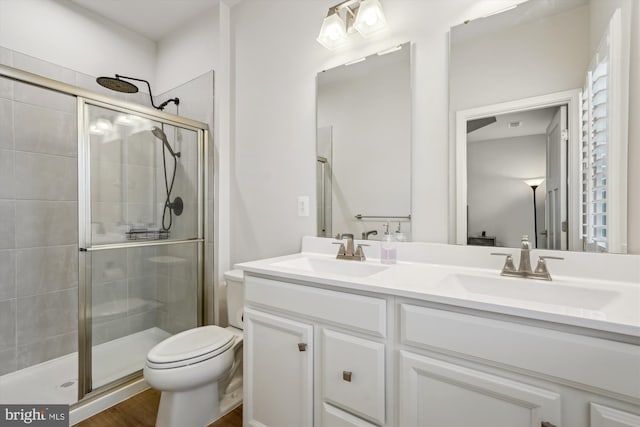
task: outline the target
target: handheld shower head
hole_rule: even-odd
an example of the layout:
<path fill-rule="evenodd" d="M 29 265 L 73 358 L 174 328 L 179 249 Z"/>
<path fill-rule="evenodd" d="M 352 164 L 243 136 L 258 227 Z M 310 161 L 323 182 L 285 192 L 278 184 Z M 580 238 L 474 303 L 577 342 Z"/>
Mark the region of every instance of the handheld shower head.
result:
<path fill-rule="evenodd" d="M 166 135 L 163 130 L 159 128 L 154 126 L 151 130 L 152 134 L 157 138 L 160 139 L 173 157 L 175 159 L 180 157 L 181 156 L 180 152 L 175 153 L 168 141 Z"/>
<path fill-rule="evenodd" d="M 176 197 L 172 203 L 171 200 L 171 194 L 173 189 L 177 168 L 177 159 L 181 156 L 180 152 L 175 153 L 168 141 L 163 129 L 154 126 L 151 129 L 152 134 L 157 138 L 162 141 L 163 145 L 168 149 L 174 160 L 173 175 L 170 182 L 167 175 L 167 169 L 165 157 L 165 149 L 162 150 L 162 157 L 166 194 L 166 198 L 165 205 L 163 209 L 162 220 L 162 226 L 163 230 L 169 230 L 171 227 L 173 219 L 173 214 L 179 216 L 182 214 L 184 206 L 183 201 L 181 197 Z M 167 217 L 168 212 L 169 223 L 168 226 L 164 224 Z"/>

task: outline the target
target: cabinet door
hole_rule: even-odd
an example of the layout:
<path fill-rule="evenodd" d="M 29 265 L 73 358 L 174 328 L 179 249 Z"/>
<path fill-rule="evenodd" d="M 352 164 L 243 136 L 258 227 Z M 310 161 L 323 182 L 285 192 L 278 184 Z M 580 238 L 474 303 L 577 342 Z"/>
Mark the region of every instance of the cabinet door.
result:
<path fill-rule="evenodd" d="M 560 397 L 557 393 L 473 369 L 402 351 L 400 355 L 399 401 L 399 425 L 406 427 L 467 427 L 471 426 L 504 427 L 540 427 L 543 421 L 560 427 Z"/>
<path fill-rule="evenodd" d="M 590 406 L 590 427 L 640 427 L 640 415 L 633 414 L 608 407 L 599 404 L 591 403 Z"/>
<path fill-rule="evenodd" d="M 313 422 L 313 359 L 312 326 L 295 321 L 264 313 L 247 308 L 244 312 L 245 325 L 244 364 L 245 393 L 244 408 L 245 425 L 259 427 L 299 427 L 312 426 Z"/>

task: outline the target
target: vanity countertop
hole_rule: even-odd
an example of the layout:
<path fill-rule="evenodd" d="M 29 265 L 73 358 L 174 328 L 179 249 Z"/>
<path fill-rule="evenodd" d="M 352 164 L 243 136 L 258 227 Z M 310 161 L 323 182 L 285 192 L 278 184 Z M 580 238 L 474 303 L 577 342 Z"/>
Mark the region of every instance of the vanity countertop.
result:
<path fill-rule="evenodd" d="M 235 266 L 247 273 L 284 279 L 289 281 L 321 284 L 337 289 L 368 292 L 407 298 L 520 317 L 575 326 L 640 338 L 640 284 L 637 279 L 640 269 L 640 256 L 626 255 L 621 260 L 616 258 L 602 259 L 602 268 L 608 268 L 607 262 L 612 261 L 615 268 L 627 269 L 618 275 L 617 280 L 560 274 L 554 274 L 550 265 L 553 281 L 501 277 L 495 259 L 489 268 L 483 268 L 472 262 L 467 263 L 473 266 L 418 261 L 416 256 L 406 256 L 413 261 L 400 261 L 396 264 L 386 265 L 371 256 L 365 262 L 336 260 L 334 255 L 325 252 L 336 249 L 326 244 L 330 239 L 304 238 L 301 253 L 238 264 Z M 419 251 L 430 244 L 405 244 L 399 252 Z M 456 247 L 459 252 L 468 249 L 477 252 L 477 248 Z M 569 264 L 576 255 L 569 254 Z M 369 252 L 375 253 L 375 242 Z"/>

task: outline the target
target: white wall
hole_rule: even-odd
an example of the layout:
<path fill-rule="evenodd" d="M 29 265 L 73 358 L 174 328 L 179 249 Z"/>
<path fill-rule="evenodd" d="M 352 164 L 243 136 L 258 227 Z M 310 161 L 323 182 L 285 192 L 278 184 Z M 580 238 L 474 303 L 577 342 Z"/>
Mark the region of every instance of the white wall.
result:
<path fill-rule="evenodd" d="M 630 36 L 634 3 L 637 7 L 638 0 L 598 0 L 591 2 L 590 27 L 590 57 L 595 55 L 604 33 L 610 22 L 611 17 L 616 9 L 621 9 L 623 17 L 623 39 L 627 40 Z"/>
<path fill-rule="evenodd" d="M 116 73 L 149 79 L 153 83 L 155 76 L 155 63 L 156 47 L 155 43 L 129 30 L 75 5 L 69 1 L 33 0 L 0 0 L 0 46 L 38 58 L 92 76 L 112 75 Z"/>
<path fill-rule="evenodd" d="M 164 92 L 217 68 L 219 57 L 219 10 L 217 6 L 204 12 L 193 21 L 171 33 L 158 42 L 156 65 L 156 84 L 158 93 Z"/>
<path fill-rule="evenodd" d="M 481 106 L 579 88 L 583 86 L 586 73 L 591 57 L 589 49 L 589 6 L 583 6 L 554 16 L 515 26 L 481 37 L 455 44 L 452 48 L 451 64 L 451 112 Z"/>
<path fill-rule="evenodd" d="M 479 236 L 482 231 L 486 231 L 488 236 L 495 236 L 497 246 L 512 247 L 520 247 L 520 239 L 523 234 L 528 234 L 532 243 L 534 239 L 533 195 L 531 188 L 522 181 L 532 177 L 545 176 L 546 160 L 546 135 L 536 135 L 472 142 L 468 142 L 467 147 L 468 164 L 467 168 L 468 178 L 468 236 Z M 538 232 L 543 231 L 545 226 L 544 213 L 544 201 L 545 189 L 543 184 L 536 191 Z M 544 240 L 538 237 L 538 247 L 542 247 Z"/>
<path fill-rule="evenodd" d="M 468 0 L 448 1 L 402 0 L 384 1 L 383 5 L 391 31 L 365 41 L 355 34 L 347 47 L 331 53 L 316 42 L 322 20 L 335 0 L 302 2 L 296 0 L 244 1 L 233 8 L 233 34 L 235 46 L 235 136 L 232 157 L 231 240 L 231 257 L 234 262 L 284 254 L 299 250 L 301 236 L 316 234 L 316 217 L 299 218 L 296 211 L 297 195 L 315 195 L 315 75 L 320 71 L 407 41 L 414 42 L 413 78 L 412 167 L 412 236 L 417 241 L 448 242 L 448 80 L 447 65 L 449 28 L 464 21 L 505 7 L 515 1 Z"/>
<path fill-rule="evenodd" d="M 333 72 L 338 73 L 345 71 L 341 77 L 318 85 L 318 128 L 332 126 L 332 233 L 352 233 L 358 237 L 365 231 L 378 230 L 378 236 L 382 235 L 382 224 L 355 220 L 355 214 L 382 216 L 407 216 L 411 210 L 411 118 L 411 96 L 409 58 L 408 52 L 393 53 L 399 57 L 393 61 L 375 64 L 371 61 L 390 58 L 390 56 L 377 57 Z"/>

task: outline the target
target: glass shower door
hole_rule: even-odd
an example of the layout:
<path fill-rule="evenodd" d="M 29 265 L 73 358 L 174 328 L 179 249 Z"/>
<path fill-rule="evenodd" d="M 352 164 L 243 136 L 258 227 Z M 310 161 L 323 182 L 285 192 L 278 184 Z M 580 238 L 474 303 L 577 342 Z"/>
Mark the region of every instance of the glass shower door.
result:
<path fill-rule="evenodd" d="M 85 303 L 79 314 L 84 318 L 85 331 L 81 331 L 81 344 L 86 350 L 80 364 L 87 380 L 81 386 L 85 393 L 138 374 L 143 367 L 147 352 L 156 344 L 171 335 L 201 324 L 202 255 L 203 247 L 202 164 L 203 138 L 201 130 L 91 101 L 82 103 L 84 136 L 80 145 L 81 157 L 85 161 L 79 176 L 85 199 L 81 204 L 80 247 L 84 248 L 80 261 L 85 272 L 79 299 Z"/>

